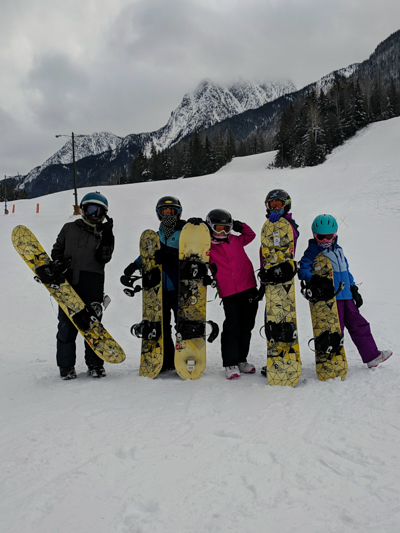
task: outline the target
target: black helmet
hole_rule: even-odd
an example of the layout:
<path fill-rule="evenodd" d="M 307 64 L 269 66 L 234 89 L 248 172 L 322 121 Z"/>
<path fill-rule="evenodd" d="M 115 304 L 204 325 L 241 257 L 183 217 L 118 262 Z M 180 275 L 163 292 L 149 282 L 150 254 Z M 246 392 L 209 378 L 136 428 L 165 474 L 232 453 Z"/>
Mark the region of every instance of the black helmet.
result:
<path fill-rule="evenodd" d="M 267 194 L 265 201 L 265 205 L 267 209 L 268 216 L 271 212 L 269 205 L 270 200 L 281 200 L 283 203 L 283 213 L 285 214 L 289 212 L 291 208 L 291 198 L 285 190 L 281 189 L 274 189 Z"/>
<path fill-rule="evenodd" d="M 171 196 L 164 196 L 158 200 L 156 207 L 156 211 L 158 219 L 162 221 L 164 217 L 161 212 L 163 208 L 170 207 L 175 209 L 176 211 L 175 215 L 171 215 L 177 217 L 179 220 L 182 212 L 182 207 L 180 202 L 178 198 Z M 170 214 L 166 216 L 171 216 Z"/>
<path fill-rule="evenodd" d="M 233 223 L 232 215 L 228 211 L 221 209 L 214 209 L 207 214 L 206 218 L 206 222 L 209 227 L 212 234 L 215 238 L 223 240 L 227 238 L 231 232 Z M 227 229 L 220 232 L 215 231 L 215 226 L 219 226 L 227 226 Z"/>
<path fill-rule="evenodd" d="M 83 220 L 90 226 L 96 226 L 96 224 L 100 223 L 104 220 L 105 214 L 108 210 L 108 202 L 105 196 L 100 193 L 96 191 L 88 193 L 82 198 L 80 205 Z"/>

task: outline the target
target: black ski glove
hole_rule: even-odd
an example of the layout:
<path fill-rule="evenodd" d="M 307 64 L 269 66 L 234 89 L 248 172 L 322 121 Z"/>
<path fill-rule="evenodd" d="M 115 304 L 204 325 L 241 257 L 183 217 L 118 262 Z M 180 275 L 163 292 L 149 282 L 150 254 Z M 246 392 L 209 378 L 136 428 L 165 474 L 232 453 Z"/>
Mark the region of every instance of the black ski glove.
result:
<path fill-rule="evenodd" d="M 137 263 L 135 262 L 133 262 L 126 267 L 124 271 L 124 275 L 130 277 L 135 271 L 139 270 L 139 267 Z"/>
<path fill-rule="evenodd" d="M 243 229 L 243 223 L 239 221 L 235 220 L 234 219 L 232 227 L 233 231 L 234 231 L 238 233 L 242 233 Z"/>
<path fill-rule="evenodd" d="M 357 309 L 361 307 L 363 304 L 363 300 L 358 290 L 358 288 L 356 285 L 352 285 L 350 288 L 352 295 L 355 306 L 356 304 Z"/>
<path fill-rule="evenodd" d="M 114 237 L 112 229 L 113 227 L 113 219 L 108 217 L 106 222 L 101 224 L 98 224 L 96 229 L 100 234 L 101 232 L 102 240 L 102 245 L 105 246 L 110 246 L 110 247 L 114 245 Z"/>
<path fill-rule="evenodd" d="M 187 223 L 190 223 L 197 226 L 198 225 L 199 225 L 204 221 L 200 218 L 194 217 L 187 219 Z"/>

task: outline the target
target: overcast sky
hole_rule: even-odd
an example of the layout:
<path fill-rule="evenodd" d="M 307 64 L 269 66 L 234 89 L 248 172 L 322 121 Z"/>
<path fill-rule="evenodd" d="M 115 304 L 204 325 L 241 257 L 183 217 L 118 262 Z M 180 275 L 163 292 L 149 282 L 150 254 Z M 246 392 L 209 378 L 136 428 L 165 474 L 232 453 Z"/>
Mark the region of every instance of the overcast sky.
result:
<path fill-rule="evenodd" d="M 56 139 L 54 134 L 87 133 L 109 131 L 119 136 L 156 130 L 163 126 L 186 92 L 192 92 L 205 77 L 222 84 L 242 78 L 256 83 L 284 78 L 290 79 L 299 89 L 333 71 L 368 58 L 379 43 L 400 28 L 400 0 L 27 0 L 0 0 L 0 176 L 25 174 L 51 156 L 67 139 Z"/>

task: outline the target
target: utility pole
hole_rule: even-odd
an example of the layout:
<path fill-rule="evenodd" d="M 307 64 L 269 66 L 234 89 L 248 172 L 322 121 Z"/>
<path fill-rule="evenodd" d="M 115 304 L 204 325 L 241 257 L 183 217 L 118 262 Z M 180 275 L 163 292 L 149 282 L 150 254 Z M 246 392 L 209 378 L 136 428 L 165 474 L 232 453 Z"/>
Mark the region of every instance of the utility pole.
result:
<path fill-rule="evenodd" d="M 5 201 L 4 208 L 4 214 L 6 215 L 9 213 L 7 207 L 7 178 L 5 174 L 4 179 L 4 203 Z"/>
<path fill-rule="evenodd" d="M 77 191 L 77 180 L 76 173 L 75 152 L 75 145 L 74 134 L 72 131 L 72 144 L 73 164 L 74 184 L 74 192 L 75 200 L 74 215 L 78 215 L 79 213 L 79 209 Z"/>
<path fill-rule="evenodd" d="M 74 208 L 74 215 L 78 215 L 80 214 L 80 210 L 78 202 L 77 185 L 76 164 L 75 157 L 75 136 L 73 131 L 71 135 L 58 134 L 60 135 L 55 135 L 56 139 L 62 136 L 70 137 L 71 138 L 72 144 L 72 150 L 73 168 L 74 190 L 75 201 Z M 84 135 L 77 135 L 76 137 L 84 137 Z"/>

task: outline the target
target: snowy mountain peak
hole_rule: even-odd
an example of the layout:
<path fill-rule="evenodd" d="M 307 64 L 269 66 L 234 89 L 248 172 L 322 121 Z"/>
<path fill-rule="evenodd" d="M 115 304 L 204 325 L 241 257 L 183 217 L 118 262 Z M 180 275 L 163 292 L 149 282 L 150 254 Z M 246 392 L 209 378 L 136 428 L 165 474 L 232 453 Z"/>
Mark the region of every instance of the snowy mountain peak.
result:
<path fill-rule="evenodd" d="M 94 155 L 98 155 L 105 152 L 117 150 L 121 145 L 124 139 L 109 132 L 95 133 L 87 135 L 74 134 L 75 161 Z M 66 135 L 60 135 L 60 138 L 69 137 L 68 141 L 54 154 L 40 166 L 35 168 L 25 177 L 24 182 L 27 183 L 33 180 L 46 168 L 52 165 L 67 165 L 72 163 L 72 136 Z"/>
<path fill-rule="evenodd" d="M 241 80 L 227 87 L 223 87 L 206 78 L 198 86 L 194 92 L 185 94 L 180 104 L 172 113 L 167 125 L 154 133 L 153 137 L 145 147 L 144 151 L 149 154 L 153 143 L 157 150 L 162 150 L 174 144 L 187 135 L 213 125 L 226 119 L 251 109 L 255 109 L 286 94 L 297 90 L 291 81 L 280 81 L 258 84 Z"/>

